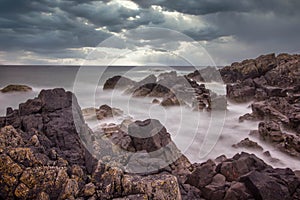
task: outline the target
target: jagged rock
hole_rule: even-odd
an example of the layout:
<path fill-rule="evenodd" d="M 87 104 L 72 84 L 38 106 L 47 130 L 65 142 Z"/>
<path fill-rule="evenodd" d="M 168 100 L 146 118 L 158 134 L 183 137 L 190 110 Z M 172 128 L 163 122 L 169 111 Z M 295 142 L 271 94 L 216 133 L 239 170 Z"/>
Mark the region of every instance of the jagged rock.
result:
<path fill-rule="evenodd" d="M 238 182 L 235 183 L 234 182 L 226 192 L 226 194 L 224 198 L 224 200 L 247 200 L 251 198 L 252 196 L 246 187 L 244 183 Z"/>
<path fill-rule="evenodd" d="M 131 86 L 135 84 L 135 82 L 125 77 L 119 76 L 115 76 L 111 78 L 110 78 L 104 83 L 103 90 L 116 89 L 123 89 Z"/>
<path fill-rule="evenodd" d="M 115 116 L 119 116 L 123 114 L 123 110 L 122 112 L 121 110 L 116 108 L 112 108 L 107 105 L 103 105 L 98 109 L 96 109 L 96 116 L 98 120 L 102 120 L 106 118 L 110 118 Z"/>
<path fill-rule="evenodd" d="M 255 86 L 252 80 L 251 79 L 247 79 L 246 81 L 239 83 L 233 84 L 229 84 L 226 86 L 227 96 L 229 99 L 239 103 L 251 101 L 254 98 L 255 94 Z"/>
<path fill-rule="evenodd" d="M 177 72 L 176 71 L 173 71 L 169 72 L 162 73 L 158 76 L 158 80 L 165 79 L 176 79 L 177 77 Z"/>
<path fill-rule="evenodd" d="M 246 148 L 253 149 L 261 151 L 264 149 L 256 142 L 252 141 L 248 138 L 246 138 L 242 140 L 239 143 L 232 145 L 234 148 Z"/>
<path fill-rule="evenodd" d="M 0 90 L 2 93 L 17 92 L 27 92 L 32 91 L 32 88 L 28 86 L 24 85 L 9 85 Z"/>
<path fill-rule="evenodd" d="M 270 54 L 266 55 L 263 55 L 255 59 L 245 60 L 240 63 L 234 63 L 230 66 L 225 67 L 221 69 L 220 68 L 220 73 L 225 83 L 233 83 L 238 81 L 242 81 L 248 78 L 254 79 L 255 78 L 265 74 L 266 73 L 277 66 L 277 62 L 276 59 L 275 54 Z"/>
<path fill-rule="evenodd" d="M 93 183 L 89 183 L 85 185 L 84 190 L 84 195 L 85 197 L 89 197 L 94 195 L 96 191 L 96 187 Z"/>
<path fill-rule="evenodd" d="M 161 105 L 165 107 L 174 106 L 179 106 L 180 104 L 180 102 L 176 96 L 171 94 L 171 95 L 168 96 L 163 99 L 160 104 Z"/>
<path fill-rule="evenodd" d="M 144 177 L 137 176 L 125 175 L 124 176 L 122 180 L 122 184 L 124 189 L 123 193 L 126 194 L 142 194 L 140 193 L 148 195 L 146 196 L 151 196 L 151 199 L 158 200 L 162 199 L 171 200 L 180 200 L 181 198 L 179 187 L 179 185 L 175 176 L 167 174 L 162 174 L 160 175 L 156 175 Z M 151 189 L 155 188 L 155 190 Z"/>
<path fill-rule="evenodd" d="M 157 99 L 153 99 L 152 103 L 155 104 L 160 104 L 160 101 Z"/>
<path fill-rule="evenodd" d="M 227 181 L 236 181 L 240 178 L 239 177 L 255 169 L 256 170 L 261 171 L 271 166 L 266 165 L 263 161 L 259 159 L 255 156 L 252 154 L 242 153 L 234 156 L 233 159 L 229 159 L 219 164 L 216 171 L 220 173 L 225 176 Z"/>
<path fill-rule="evenodd" d="M 278 123 L 271 121 L 267 122 L 263 122 L 259 123 L 259 133 L 261 137 L 265 140 L 269 140 L 271 142 L 275 142 L 279 143 L 283 141 L 284 141 L 284 136 L 280 129 L 280 125 Z"/>
<path fill-rule="evenodd" d="M 187 177 L 186 183 L 196 187 L 200 189 L 211 183 L 216 173 L 215 170 L 215 164 L 213 161 L 209 161 L 199 166 L 196 166 L 194 171 Z"/>
<path fill-rule="evenodd" d="M 253 195 L 255 199 L 274 200 L 291 199 L 291 196 L 288 189 L 285 184 L 278 182 L 275 177 L 270 176 L 258 171 L 253 171 L 248 174 L 244 176 L 241 177 L 240 180 L 245 183 L 246 187 L 250 190 Z"/>

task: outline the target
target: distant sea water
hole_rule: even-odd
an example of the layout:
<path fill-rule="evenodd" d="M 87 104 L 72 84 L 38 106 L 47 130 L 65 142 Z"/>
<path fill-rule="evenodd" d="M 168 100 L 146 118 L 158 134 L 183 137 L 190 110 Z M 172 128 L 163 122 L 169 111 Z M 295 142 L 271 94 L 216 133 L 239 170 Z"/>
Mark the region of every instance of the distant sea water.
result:
<path fill-rule="evenodd" d="M 178 75 L 183 75 L 191 72 L 196 69 L 192 67 L 174 67 L 170 68 L 160 67 L 140 67 L 118 66 L 108 67 L 102 75 L 96 87 L 92 77 L 97 77 L 98 74 L 83 73 L 80 78 L 76 77 L 80 69 L 80 66 L 0 66 L 0 89 L 10 84 L 24 84 L 32 87 L 34 91 L 26 93 L 0 93 L 0 116 L 4 116 L 8 107 L 18 108 L 19 103 L 25 102 L 28 98 L 34 98 L 43 89 L 48 89 L 60 87 L 73 92 L 75 84 L 79 103 L 82 108 L 97 107 L 101 105 L 106 104 L 122 109 L 125 112 L 123 116 L 110 119 L 103 121 L 106 123 L 120 123 L 128 117 L 132 117 L 136 120 L 142 120 L 150 118 L 158 119 L 167 129 L 171 135 L 173 140 L 185 155 L 193 162 L 200 162 L 210 159 L 214 159 L 218 156 L 223 155 L 230 157 L 242 151 L 253 153 L 264 159 L 264 161 L 276 167 L 288 167 L 294 169 L 300 169 L 300 161 L 280 152 L 275 148 L 259 140 L 255 137 L 249 135 L 250 130 L 257 129 L 257 122 L 248 122 L 238 123 L 238 117 L 251 111 L 249 104 L 235 104 L 229 103 L 227 112 L 224 116 L 224 123 L 220 125 L 221 134 L 216 143 L 208 155 L 202 156 L 199 153 L 204 137 L 208 130 L 212 120 L 210 113 L 193 111 L 189 108 L 183 107 L 177 107 L 165 108 L 151 103 L 153 98 L 133 98 L 118 91 L 103 91 L 102 88 L 105 80 L 116 75 L 123 75 L 134 80 L 138 81 L 150 74 L 158 75 L 165 72 L 176 71 Z M 280 161 L 263 156 L 263 152 L 246 149 L 236 149 L 231 146 L 237 143 L 247 137 L 259 143 L 264 149 L 264 151 L 269 151 L 273 157 Z M 225 85 L 218 83 L 209 83 L 205 86 L 220 94 L 225 94 Z M 87 122 L 92 129 L 97 128 L 99 122 L 93 119 L 87 120 Z M 87 71 L 94 71 L 98 66 L 86 66 Z M 93 97 L 89 95 L 91 92 L 95 93 Z"/>

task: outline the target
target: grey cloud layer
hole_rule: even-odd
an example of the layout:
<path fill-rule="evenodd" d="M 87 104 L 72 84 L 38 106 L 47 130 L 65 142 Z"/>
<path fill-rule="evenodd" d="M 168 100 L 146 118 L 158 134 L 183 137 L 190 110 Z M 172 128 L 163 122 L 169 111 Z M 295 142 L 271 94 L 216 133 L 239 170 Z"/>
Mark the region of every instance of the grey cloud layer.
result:
<path fill-rule="evenodd" d="M 0 50 L 5 52 L 28 51 L 51 58 L 74 57 L 70 48 L 93 47 L 110 36 L 120 33 L 124 30 L 128 30 L 146 26 L 169 28 L 180 31 L 198 41 L 215 42 L 219 37 L 228 36 L 245 45 L 251 45 L 252 51 L 263 52 L 272 51 L 276 52 L 285 51 L 299 51 L 300 41 L 299 37 L 300 27 L 300 1 L 296 0 L 190 0 L 183 1 L 165 0 L 139 0 L 133 1 L 138 5 L 137 9 L 131 9 L 116 0 L 112 1 L 72 0 L 0 0 Z M 155 39 L 159 42 L 160 35 L 146 36 L 146 39 Z M 186 19 L 182 15 L 187 17 L 193 21 L 186 24 Z M 212 49 L 221 56 L 221 50 L 216 51 Z M 214 48 L 218 48 L 214 43 Z M 120 44 L 118 48 L 123 48 Z M 228 52 L 224 53 L 228 57 Z"/>

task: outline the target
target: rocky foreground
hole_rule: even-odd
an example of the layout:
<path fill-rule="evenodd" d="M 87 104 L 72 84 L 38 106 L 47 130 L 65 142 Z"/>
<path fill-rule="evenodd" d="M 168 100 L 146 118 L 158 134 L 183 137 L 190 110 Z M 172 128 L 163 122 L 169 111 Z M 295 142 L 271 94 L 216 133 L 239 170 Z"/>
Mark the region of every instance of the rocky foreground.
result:
<path fill-rule="evenodd" d="M 81 110 L 74 95 L 62 89 L 42 90 L 37 97 L 19 105 L 18 109 L 7 108 L 6 117 L 0 117 L 0 199 L 116 199 L 120 200 L 151 199 L 190 200 L 197 199 L 226 200 L 262 199 L 267 200 L 300 199 L 300 178 L 290 169 L 275 169 L 254 155 L 242 152 L 229 159 L 221 155 L 214 160 L 209 160 L 203 163 L 191 163 L 180 151 L 172 141 L 167 129 L 157 120 L 151 119 L 143 121 L 125 120 L 120 124 L 103 125 L 93 132 L 85 123 L 83 116 L 91 110 Z M 263 142 L 268 142 L 289 155 L 299 158 L 300 150 L 299 130 L 300 112 L 300 56 L 283 54 L 276 56 L 271 54 L 248 60 L 217 70 L 209 68 L 194 72 L 186 76 L 179 76 L 174 72 L 162 74 L 158 77 L 151 75 L 138 82 L 119 76 L 113 77 L 105 82 L 104 89 L 122 89 L 127 94 L 137 97 L 153 97 L 156 103 L 166 106 L 186 105 L 196 110 L 226 109 L 226 99 L 213 93 L 198 82 L 221 81 L 215 73 L 220 73 L 222 78 L 227 85 L 227 99 L 236 102 L 251 102 L 252 112 L 240 117 L 240 121 L 249 120 L 261 121 L 257 131 L 251 131 L 251 135 L 261 138 Z M 91 108 L 99 120 L 116 115 L 121 115 L 123 111 L 104 105 L 97 109 Z M 260 145 L 246 138 L 233 146 L 237 148 L 242 147 L 261 149 Z"/>
<path fill-rule="evenodd" d="M 291 169 L 274 169 L 252 154 L 242 153 L 228 159 L 224 156 L 202 163 L 191 164 L 186 157 L 180 153 L 166 129 L 156 120 L 136 121 L 132 123 L 125 122 L 121 125 L 107 126 L 93 132 L 88 128 L 83 119 L 81 111 L 74 96 L 69 92 L 65 92 L 63 89 L 43 90 L 37 97 L 19 105 L 19 109 L 15 110 L 8 108 L 6 117 L 0 117 L 0 199 L 159 199 L 251 199 L 300 199 L 300 180 Z M 145 137 L 136 137 L 142 133 Z M 164 149 L 158 155 L 157 150 Z"/>

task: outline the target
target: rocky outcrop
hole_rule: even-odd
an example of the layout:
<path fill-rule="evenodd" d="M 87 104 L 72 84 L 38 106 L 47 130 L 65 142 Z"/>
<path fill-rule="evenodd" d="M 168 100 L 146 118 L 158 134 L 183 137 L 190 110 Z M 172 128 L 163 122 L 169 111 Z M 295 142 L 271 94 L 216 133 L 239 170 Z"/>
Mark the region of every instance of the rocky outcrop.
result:
<path fill-rule="evenodd" d="M 37 98 L 30 100 L 20 105 L 18 110 L 9 109 L 0 130 L 0 199 L 157 199 L 179 199 L 245 199 L 254 198 L 269 199 L 265 194 L 269 194 L 273 191 L 272 187 L 276 188 L 282 198 L 289 199 L 298 198 L 300 194 L 300 182 L 292 170 L 274 169 L 255 156 L 246 153 L 238 154 L 231 159 L 223 158 L 217 162 L 210 160 L 201 164 L 191 164 L 187 158 L 177 149 L 165 127 L 157 120 L 134 121 L 128 120 L 119 125 L 110 124 L 102 126 L 98 131 L 92 132 L 85 124 L 79 107 L 74 96 L 69 92 L 65 92 L 62 88 L 52 90 L 43 90 Z M 262 181 L 256 178 L 260 176 L 266 177 Z"/>
<path fill-rule="evenodd" d="M 27 92 L 32 91 L 32 88 L 28 86 L 24 85 L 9 85 L 0 90 L 3 93 L 18 92 Z"/>
<path fill-rule="evenodd" d="M 258 143 L 253 141 L 248 138 L 246 138 L 242 140 L 236 144 L 232 145 L 232 147 L 237 148 L 242 148 L 251 149 L 255 150 L 262 151 L 263 149 Z"/>
<path fill-rule="evenodd" d="M 201 195 L 206 199 L 265 199 L 278 198 L 274 192 L 273 188 L 277 188 L 281 198 L 292 199 L 299 195 L 297 191 L 300 183 L 299 180 L 291 170 L 287 169 L 274 169 L 252 154 L 243 153 L 235 155 L 232 159 L 226 159 L 217 164 L 211 160 L 201 164 L 195 164 L 193 172 L 187 177 L 186 183 L 187 183 L 197 188 L 201 191 Z M 265 177 L 264 181 L 258 177 Z"/>
<path fill-rule="evenodd" d="M 275 54 L 269 54 L 267 55 L 263 55 L 255 59 L 253 59 L 245 60 L 239 63 L 237 62 L 233 63 L 231 66 L 227 66 L 219 70 L 224 82 L 227 83 L 234 83 L 238 81 L 242 81 L 247 79 L 249 78 L 253 79 L 261 76 L 266 74 L 267 72 L 271 70 L 277 66 L 277 60 L 275 56 Z"/>
<path fill-rule="evenodd" d="M 115 76 L 113 77 L 108 79 L 104 84 L 103 88 L 104 90 L 115 89 L 123 89 L 128 87 L 129 86 L 133 85 L 135 82 L 128 78 L 121 76 Z"/>
<path fill-rule="evenodd" d="M 299 76 L 300 62 L 300 55 L 295 55 L 281 54 L 277 56 L 270 54 L 271 55 L 261 56 L 256 59 L 244 61 L 240 63 L 234 63 L 232 66 L 219 70 L 223 76 L 224 81 L 229 82 L 227 86 L 227 97 L 232 101 L 240 103 L 244 102 L 253 101 L 251 105 L 252 113 L 248 113 L 239 118 L 240 122 L 247 120 L 263 121 L 259 126 L 259 130 L 260 138 L 272 144 L 281 150 L 291 155 L 298 156 L 297 145 L 300 135 L 300 113 L 300 99 L 300 80 Z M 288 134 L 281 131 L 281 128 L 288 129 L 295 134 Z"/>
<path fill-rule="evenodd" d="M 191 107 L 194 110 L 209 110 L 227 110 L 227 100 L 223 96 L 219 96 L 206 88 L 204 84 L 199 84 L 194 80 L 198 79 L 192 75 L 182 76 L 178 76 L 176 72 L 169 72 L 167 73 L 162 73 L 157 77 L 153 75 L 148 76 L 142 80 L 131 85 L 129 84 L 124 84 L 124 87 L 128 86 L 124 93 L 134 96 L 132 97 L 149 97 L 162 98 L 160 105 L 167 107 L 170 106 L 176 106 L 183 105 Z M 213 70 L 209 68 L 207 69 L 202 69 L 208 74 Z M 214 75 L 212 73 L 211 78 L 209 79 L 213 79 Z M 214 70 L 215 73 L 219 73 L 218 71 Z M 104 89 L 108 88 L 105 84 Z M 110 82 L 112 78 L 106 82 Z"/>
<path fill-rule="evenodd" d="M 296 92 L 300 84 L 299 72 L 300 64 L 300 55 L 295 55 L 281 54 L 276 57 L 275 54 L 269 54 L 250 60 L 246 60 L 240 63 L 234 63 L 230 66 L 220 69 L 220 72 L 225 83 L 228 83 L 227 88 L 227 94 L 229 98 L 238 102 L 244 102 L 252 100 L 265 100 L 270 97 L 287 97 L 287 94 Z"/>

